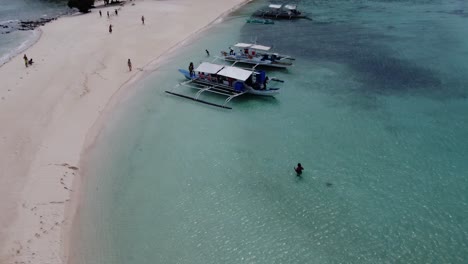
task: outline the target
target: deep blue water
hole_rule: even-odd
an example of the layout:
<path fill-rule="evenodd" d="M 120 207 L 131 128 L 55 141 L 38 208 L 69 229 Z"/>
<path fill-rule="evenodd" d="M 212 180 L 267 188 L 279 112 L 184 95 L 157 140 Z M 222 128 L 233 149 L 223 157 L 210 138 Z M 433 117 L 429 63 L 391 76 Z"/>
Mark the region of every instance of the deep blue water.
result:
<path fill-rule="evenodd" d="M 299 8 L 311 14 L 313 20 L 283 21 L 270 25 L 245 24 L 245 18 L 265 2 L 259 1 L 249 4 L 186 45 L 140 84 L 136 93 L 122 101 L 114 111 L 87 158 L 89 166 L 84 186 L 85 196 L 80 211 L 75 257 L 78 263 L 465 263 L 468 258 L 468 142 L 467 59 L 468 49 L 466 5 L 464 1 L 317 1 L 301 1 Z M 164 94 L 183 78 L 176 72 L 192 61 L 196 64 L 207 59 L 203 50 L 209 49 L 212 55 L 236 42 L 253 40 L 274 47 L 276 51 L 296 57 L 295 66 L 287 71 L 270 71 L 269 75 L 287 80 L 276 98 L 240 98 L 231 102 L 232 111 L 221 110 Z M 296 177 L 292 168 L 299 161 L 305 168 L 303 178 Z M 223 100 L 215 96 L 205 95 L 202 99 Z"/>

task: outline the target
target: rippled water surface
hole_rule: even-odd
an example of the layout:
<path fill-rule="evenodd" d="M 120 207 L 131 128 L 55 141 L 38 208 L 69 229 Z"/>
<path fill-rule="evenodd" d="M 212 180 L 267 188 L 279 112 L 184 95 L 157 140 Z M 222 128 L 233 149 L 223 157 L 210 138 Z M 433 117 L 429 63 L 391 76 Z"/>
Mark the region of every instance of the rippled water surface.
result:
<path fill-rule="evenodd" d="M 462 1 L 302 1 L 299 7 L 310 14 L 313 20 L 283 21 L 270 25 L 244 24 L 248 15 L 264 3 L 258 2 L 248 5 L 182 48 L 143 82 L 137 92 L 119 104 L 87 158 L 90 165 L 84 185 L 85 198 L 80 208 L 75 257 L 78 263 L 465 263 L 468 258 L 468 164 L 466 160 L 468 149 L 467 55 L 468 49 L 466 3 Z M 212 55 L 238 41 L 256 41 L 298 58 L 293 69 L 268 73 L 286 81 L 276 98 L 239 97 L 231 102 L 232 110 L 222 110 L 164 94 L 182 80 L 176 70 L 207 59 L 203 50 L 209 49 Z M 305 168 L 302 178 L 295 177 L 292 167 L 300 161 Z M 223 99 L 213 95 L 203 95 L 204 99 L 214 101 Z"/>

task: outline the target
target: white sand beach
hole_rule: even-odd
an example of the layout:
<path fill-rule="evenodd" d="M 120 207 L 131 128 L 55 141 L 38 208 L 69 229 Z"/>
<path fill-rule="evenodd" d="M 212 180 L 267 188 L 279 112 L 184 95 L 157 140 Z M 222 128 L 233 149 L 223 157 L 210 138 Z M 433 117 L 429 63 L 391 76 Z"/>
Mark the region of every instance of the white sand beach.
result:
<path fill-rule="evenodd" d="M 68 258 L 66 252 L 67 234 L 76 204 L 71 206 L 78 195 L 76 183 L 80 176 L 80 157 L 89 132 L 112 97 L 122 88 L 129 89 L 130 83 L 143 76 L 159 57 L 211 23 L 247 1 L 243 0 L 180 0 L 160 1 L 143 0 L 139 1 L 128 1 L 122 6 L 113 6 L 94 9 L 91 13 L 61 18 L 40 28 L 42 35 L 39 41 L 23 53 L 36 62 L 26 69 L 21 54 L 0 68 L 0 263 L 66 263 Z M 126 63 L 131 58 L 133 70 L 129 71 Z M 110 23 L 113 27 L 113 33 L 108 32 Z M 140 21 L 143 14 L 145 18 L 145 25 Z M 98 10 L 102 11 L 103 17 L 99 16 Z M 111 16 L 107 19 L 107 10 Z M 115 15 L 114 9 L 120 11 Z M 96 2 L 97 7 L 102 2 Z"/>

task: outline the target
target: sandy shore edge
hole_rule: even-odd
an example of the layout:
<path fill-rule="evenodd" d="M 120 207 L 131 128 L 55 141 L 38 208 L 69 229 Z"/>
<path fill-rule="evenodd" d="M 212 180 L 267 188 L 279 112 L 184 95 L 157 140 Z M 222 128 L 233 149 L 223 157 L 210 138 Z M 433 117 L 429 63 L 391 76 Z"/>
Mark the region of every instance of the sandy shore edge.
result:
<path fill-rule="evenodd" d="M 1 194 L 0 210 L 5 217 L 0 217 L 0 263 L 66 263 L 68 258 L 68 237 L 80 198 L 80 184 L 85 166 L 83 157 L 94 142 L 112 109 L 136 82 L 157 69 L 166 58 L 192 37 L 250 0 L 229 0 L 218 3 L 207 0 L 178 0 L 152 2 L 142 0 L 130 2 L 122 7 L 99 8 L 104 13 L 102 18 L 97 15 L 97 10 L 89 14 L 61 18 L 43 27 L 43 33 L 38 41 L 25 52 L 37 62 L 26 70 L 19 55 L 0 67 L 0 79 L 5 80 L 5 86 L 0 87 L 0 121 L 10 125 L 0 128 L 0 164 L 4 169 L 0 172 Z M 127 72 L 126 58 L 133 58 L 133 72 Z M 115 27 L 111 34 L 106 31 L 110 23 Z M 145 25 L 141 25 L 140 16 L 145 15 Z M 198 13 L 204 13 L 203 17 L 193 15 Z M 169 28 L 160 25 L 177 25 Z M 105 18 L 108 10 L 111 17 Z M 73 35 L 68 31 L 73 27 Z M 114 14 L 116 8 L 120 14 Z"/>

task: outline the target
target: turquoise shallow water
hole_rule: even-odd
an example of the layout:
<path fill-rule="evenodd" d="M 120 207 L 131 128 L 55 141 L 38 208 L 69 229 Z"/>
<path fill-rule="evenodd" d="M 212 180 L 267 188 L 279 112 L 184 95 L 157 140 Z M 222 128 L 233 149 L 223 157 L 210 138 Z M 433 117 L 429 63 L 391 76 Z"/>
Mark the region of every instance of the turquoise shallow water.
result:
<path fill-rule="evenodd" d="M 460 1 L 342 1 L 302 1 L 302 8 L 312 13 L 315 20 L 288 21 L 267 25 L 244 24 L 246 16 L 264 3 L 256 2 L 235 13 L 223 23 L 215 25 L 199 38 L 182 47 L 170 60 L 141 82 L 134 95 L 125 99 L 117 106 L 87 158 L 89 166 L 75 239 L 76 263 L 465 263 L 468 258 L 468 195 L 467 84 L 466 72 L 468 64 L 463 58 L 467 51 L 465 3 Z M 207 59 L 204 54 L 205 47 L 213 54 L 233 43 L 254 39 L 263 44 L 272 44 L 277 50 L 298 57 L 292 70 L 269 73 L 287 81 L 276 98 L 240 98 L 232 102 L 233 111 L 221 110 L 163 94 L 182 79 L 175 70 Z M 298 179 L 291 168 L 300 161 L 305 168 L 304 176 Z M 208 96 L 204 99 L 217 100 L 217 96 Z"/>

